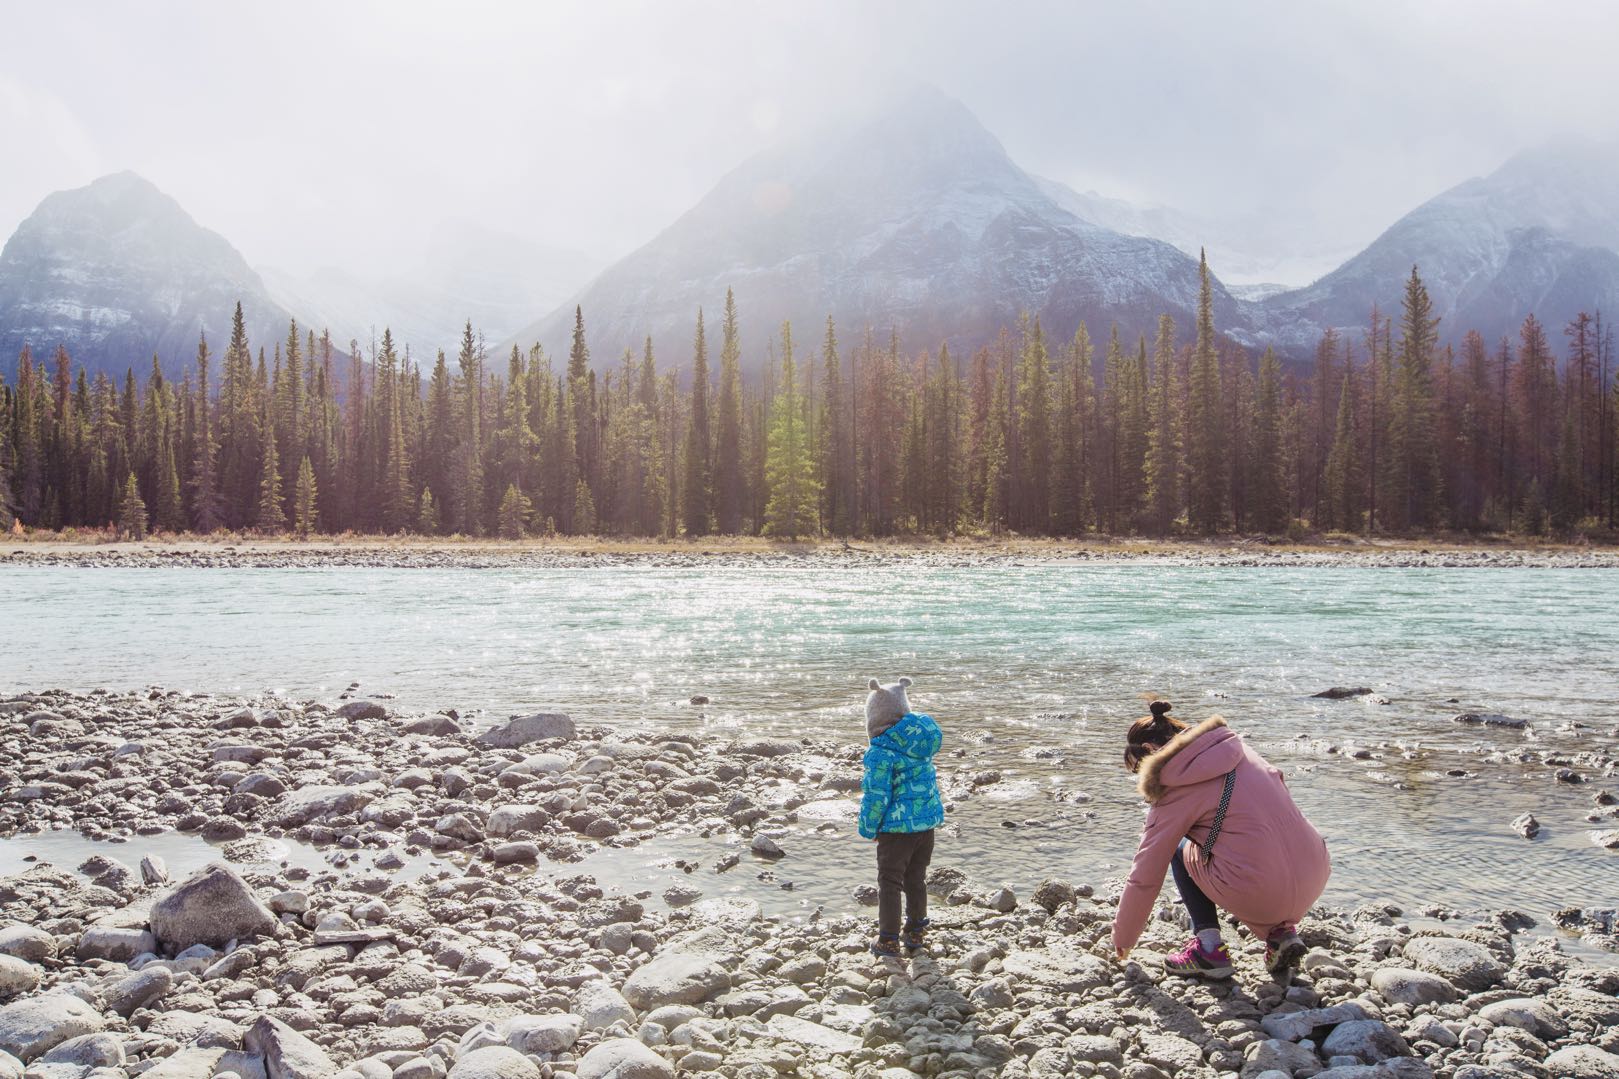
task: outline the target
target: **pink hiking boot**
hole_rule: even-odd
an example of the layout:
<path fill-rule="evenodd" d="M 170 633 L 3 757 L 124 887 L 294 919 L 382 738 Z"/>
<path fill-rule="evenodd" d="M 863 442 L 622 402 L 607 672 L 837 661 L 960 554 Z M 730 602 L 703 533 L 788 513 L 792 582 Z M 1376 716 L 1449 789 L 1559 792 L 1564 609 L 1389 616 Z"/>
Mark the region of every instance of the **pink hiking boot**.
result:
<path fill-rule="evenodd" d="M 1205 950 L 1195 936 L 1183 948 L 1165 958 L 1163 965 L 1167 973 L 1188 977 L 1200 977 L 1208 979 L 1224 979 L 1233 976 L 1234 969 L 1229 951 L 1223 943 L 1213 951 Z"/>

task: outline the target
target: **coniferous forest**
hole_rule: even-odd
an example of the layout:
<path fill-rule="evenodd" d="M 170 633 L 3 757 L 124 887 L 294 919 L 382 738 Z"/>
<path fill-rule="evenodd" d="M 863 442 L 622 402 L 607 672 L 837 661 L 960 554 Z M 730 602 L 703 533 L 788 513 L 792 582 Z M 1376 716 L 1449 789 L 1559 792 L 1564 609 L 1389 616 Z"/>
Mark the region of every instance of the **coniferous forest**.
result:
<path fill-rule="evenodd" d="M 1597 313 L 1553 329 L 1528 316 L 1515 339 L 1489 343 L 1473 332 L 1442 348 L 1429 296 L 1414 267 L 1399 312 L 1370 311 L 1359 341 L 1327 332 L 1310 364 L 1285 366 L 1273 351 L 1256 357 L 1215 334 L 1206 264 L 1196 326 L 1180 327 L 1165 315 L 1151 340 L 1093 337 L 1083 324 L 1071 340 L 1053 340 L 1027 319 L 972 356 L 908 351 L 895 335 L 842 335 L 830 319 L 812 346 L 785 324 L 772 342 L 741 342 L 732 294 L 716 328 L 696 312 L 692 341 L 671 358 L 646 347 L 600 369 L 592 365 L 582 311 L 561 369 L 538 347 L 491 357 L 469 323 L 454 358 L 440 352 L 430 366 L 396 348 L 388 331 L 368 351 L 297 326 L 271 345 L 247 340 L 239 306 L 225 347 L 200 339 L 192 371 L 177 384 L 160 373 L 90 380 L 62 348 L 49 358 L 22 350 L 13 384 L 0 379 L 0 526 L 178 532 L 676 536 L 759 534 L 777 537 L 989 534 L 1198 536 L 1225 533 L 1501 531 L 1561 535 L 1612 530 L 1616 511 L 1614 334 Z M 769 356 L 762 377 L 743 382 L 743 348 Z"/>

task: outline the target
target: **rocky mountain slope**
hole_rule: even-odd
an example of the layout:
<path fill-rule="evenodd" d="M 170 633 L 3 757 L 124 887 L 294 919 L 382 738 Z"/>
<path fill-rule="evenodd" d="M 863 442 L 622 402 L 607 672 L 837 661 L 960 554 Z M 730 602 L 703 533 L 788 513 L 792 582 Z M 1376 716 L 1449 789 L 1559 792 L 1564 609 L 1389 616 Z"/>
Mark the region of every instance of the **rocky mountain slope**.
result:
<path fill-rule="evenodd" d="M 177 376 L 195 357 L 199 331 L 204 331 L 217 351 L 225 346 L 235 303 L 241 302 L 252 342 L 267 344 L 285 335 L 290 315 L 271 298 L 259 276 L 224 237 L 201 226 L 173 199 L 133 172 L 105 176 L 85 187 L 51 194 L 17 229 L 0 253 L 0 352 L 8 368 L 26 342 L 37 356 L 49 357 L 60 343 L 87 369 L 120 375 L 131 366 L 144 369 L 155 352 L 167 373 Z"/>

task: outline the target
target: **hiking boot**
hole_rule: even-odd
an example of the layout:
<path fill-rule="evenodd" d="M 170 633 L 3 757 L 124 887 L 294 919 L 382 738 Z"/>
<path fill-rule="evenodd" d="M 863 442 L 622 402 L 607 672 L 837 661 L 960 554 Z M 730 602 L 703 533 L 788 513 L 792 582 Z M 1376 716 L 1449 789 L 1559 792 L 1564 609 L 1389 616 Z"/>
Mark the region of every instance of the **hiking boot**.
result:
<path fill-rule="evenodd" d="M 880 959 L 900 958 L 899 940 L 897 936 L 880 932 L 876 938 L 870 946 L 871 953 Z"/>
<path fill-rule="evenodd" d="M 1292 925 L 1284 924 L 1273 930 L 1266 941 L 1265 964 L 1267 969 L 1274 978 L 1290 977 L 1292 971 L 1298 967 L 1307 949 Z"/>
<path fill-rule="evenodd" d="M 930 922 L 927 918 L 919 922 L 908 924 L 901 938 L 902 943 L 907 952 L 913 953 L 926 950 L 927 946 L 926 937 Z"/>
<path fill-rule="evenodd" d="M 1223 979 L 1231 977 L 1234 971 L 1230 954 L 1224 942 L 1214 951 L 1205 950 L 1195 936 L 1182 949 L 1166 957 L 1163 962 L 1164 969 L 1167 973 L 1188 977 L 1200 977 L 1208 979 Z"/>

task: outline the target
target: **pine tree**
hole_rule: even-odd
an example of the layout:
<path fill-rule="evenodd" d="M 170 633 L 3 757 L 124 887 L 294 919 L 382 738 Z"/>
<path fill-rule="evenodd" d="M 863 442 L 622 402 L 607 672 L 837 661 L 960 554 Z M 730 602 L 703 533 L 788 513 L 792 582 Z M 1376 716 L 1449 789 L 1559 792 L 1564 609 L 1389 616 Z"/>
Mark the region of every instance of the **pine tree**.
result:
<path fill-rule="evenodd" d="M 195 438 L 195 457 L 191 477 L 192 529 L 205 536 L 223 525 L 223 508 L 217 479 L 218 449 L 210 420 L 209 379 L 209 353 L 205 337 L 200 335 L 197 355 L 198 385 L 195 409 L 197 417 L 197 432 Z"/>
<path fill-rule="evenodd" d="M 1261 359 L 1255 397 L 1249 497 L 1253 528 L 1266 533 L 1280 533 L 1286 525 L 1287 508 L 1281 473 L 1282 459 L 1282 439 L 1281 364 L 1273 348 L 1267 348 Z"/>
<path fill-rule="evenodd" d="M 1004 367 L 995 376 L 990 406 L 985 442 L 984 463 L 985 473 L 982 518 L 986 527 L 994 534 L 1000 534 L 1008 527 L 1011 480 L 1007 433 L 1010 409 L 1007 388 L 1007 373 Z"/>
<path fill-rule="evenodd" d="M 710 529 L 711 471 L 710 465 L 711 443 L 708 412 L 709 376 L 703 314 L 699 307 L 695 335 L 690 411 L 684 455 L 683 516 L 686 535 L 694 537 L 706 535 Z"/>
<path fill-rule="evenodd" d="M 314 470 L 309 457 L 305 455 L 301 460 L 295 488 L 295 526 L 298 536 L 306 538 L 318 529 L 317 488 Z"/>
<path fill-rule="evenodd" d="M 386 442 L 382 524 L 384 531 L 390 533 L 407 532 L 415 515 L 416 497 L 411 481 L 409 461 L 404 429 L 402 393 L 394 365 L 396 358 L 390 329 L 385 328 L 382 343 L 382 369 L 387 375 L 388 391 L 386 395 Z"/>
<path fill-rule="evenodd" d="M 1227 478 L 1223 473 L 1224 441 L 1221 425 L 1220 374 L 1213 320 L 1211 287 L 1206 255 L 1200 254 L 1200 290 L 1196 338 L 1191 365 L 1185 417 L 1186 472 L 1189 498 L 1189 524 L 1196 533 L 1211 534 L 1219 530 L 1223 522 Z"/>
<path fill-rule="evenodd" d="M 728 288 L 723 326 L 720 380 L 714 462 L 714 488 L 716 521 L 719 532 L 729 535 L 740 534 L 742 530 L 743 501 L 742 390 L 740 371 L 740 343 L 733 292 Z"/>
<path fill-rule="evenodd" d="M 846 536 L 852 531 L 846 453 L 849 437 L 849 417 L 845 408 L 841 364 L 833 318 L 828 315 L 822 355 L 822 421 L 819 426 L 820 443 L 817 455 L 822 487 L 821 522 L 828 534 Z"/>
<path fill-rule="evenodd" d="M 1346 363 L 1332 443 L 1325 466 L 1325 504 L 1327 511 L 1320 522 L 1323 528 L 1359 529 L 1361 518 L 1361 495 L 1364 485 L 1357 443 L 1357 398 L 1353 367 Z"/>
<path fill-rule="evenodd" d="M 260 477 L 256 525 L 259 531 L 268 534 L 274 534 L 283 531 L 286 525 L 275 435 L 273 410 L 270 401 L 266 400 L 264 418 L 264 444 Z"/>
<path fill-rule="evenodd" d="M 1154 350 L 1154 375 L 1149 399 L 1148 444 L 1145 474 L 1148 528 L 1157 535 L 1167 535 L 1179 513 L 1179 497 L 1181 473 L 1179 427 L 1176 405 L 1178 398 L 1175 382 L 1175 329 L 1172 316 L 1160 315 Z"/>
<path fill-rule="evenodd" d="M 469 320 L 465 325 L 459 359 L 461 398 L 460 476 L 461 480 L 460 501 L 457 507 L 457 523 L 460 531 L 469 536 L 482 535 L 483 477 L 481 422 L 482 374 L 482 350 L 475 337 Z"/>
<path fill-rule="evenodd" d="M 441 525 L 437 504 L 430 488 L 424 487 L 418 505 L 416 523 L 416 530 L 423 535 L 435 535 L 439 533 Z"/>
<path fill-rule="evenodd" d="M 119 514 L 119 538 L 140 541 L 146 540 L 147 530 L 147 511 L 140 494 L 134 472 L 129 472 L 125 483 Z"/>
<path fill-rule="evenodd" d="M 1394 465 L 1391 488 L 1396 527 L 1422 529 L 1437 526 L 1441 489 L 1438 453 L 1434 430 L 1434 413 L 1431 368 L 1439 319 L 1432 315 L 1432 303 L 1414 265 L 1403 299 L 1402 334 L 1391 431 Z"/>
<path fill-rule="evenodd" d="M 819 492 L 794 362 L 790 323 L 784 323 L 781 331 L 783 356 L 780 387 L 772 404 L 766 456 L 766 478 L 769 494 L 765 512 L 765 530 L 769 535 L 796 540 L 799 536 L 813 531 Z"/>
<path fill-rule="evenodd" d="M 1020 493 L 1017 526 L 1039 533 L 1049 532 L 1051 523 L 1050 481 L 1052 460 L 1050 430 L 1050 378 L 1049 359 L 1040 322 L 1035 318 L 1032 324 L 1025 322 L 1019 361 L 1019 376 L 1017 396 L 1018 411 L 1019 455 L 1013 477 L 1014 485 Z"/>
<path fill-rule="evenodd" d="M 576 482 L 572 521 L 572 532 L 578 535 L 594 535 L 596 531 L 596 509 L 593 495 L 589 486 L 581 476 Z"/>
<path fill-rule="evenodd" d="M 526 533 L 527 522 L 532 512 L 532 505 L 529 499 L 513 484 L 508 484 L 500 505 L 498 514 L 500 534 L 503 538 L 514 540 L 523 539 Z"/>
<path fill-rule="evenodd" d="M 594 441 L 594 418 L 590 390 L 591 374 L 581 307 L 577 306 L 567 373 L 567 389 L 575 440 L 574 444 L 577 473 L 587 486 L 594 487 L 595 478 Z"/>

